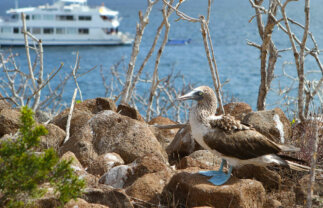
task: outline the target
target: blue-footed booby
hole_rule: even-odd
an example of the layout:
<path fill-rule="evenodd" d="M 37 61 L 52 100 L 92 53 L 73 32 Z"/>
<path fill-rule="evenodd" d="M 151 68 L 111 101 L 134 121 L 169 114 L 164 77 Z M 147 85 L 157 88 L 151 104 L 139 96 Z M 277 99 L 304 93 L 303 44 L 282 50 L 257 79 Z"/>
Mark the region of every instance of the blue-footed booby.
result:
<path fill-rule="evenodd" d="M 194 100 L 198 102 L 191 107 L 189 115 L 189 123 L 191 127 L 192 136 L 198 144 L 199 144 L 205 149 L 209 150 L 213 153 L 222 158 L 222 162 L 219 171 L 201 171 L 200 174 L 213 177 L 208 180 L 215 185 L 221 185 L 227 182 L 231 175 L 232 167 L 234 167 L 249 164 L 260 166 L 266 166 L 270 164 L 275 164 L 289 167 L 296 170 L 308 170 L 310 167 L 305 166 L 286 160 L 276 154 L 283 152 L 292 152 L 299 151 L 299 148 L 287 145 L 276 144 L 265 136 L 254 129 L 241 123 L 232 116 L 228 115 L 222 115 L 216 116 L 217 102 L 217 98 L 213 90 L 207 86 L 201 86 L 194 89 L 190 92 L 178 98 L 178 100 Z M 223 171 L 223 166 L 226 161 L 229 166 L 227 175 Z"/>

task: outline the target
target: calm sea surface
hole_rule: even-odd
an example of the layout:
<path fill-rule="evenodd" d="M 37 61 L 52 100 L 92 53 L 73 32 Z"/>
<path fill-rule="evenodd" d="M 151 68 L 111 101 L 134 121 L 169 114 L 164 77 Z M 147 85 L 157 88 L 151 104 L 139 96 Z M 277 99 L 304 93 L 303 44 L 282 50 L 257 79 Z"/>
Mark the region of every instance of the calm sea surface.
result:
<path fill-rule="evenodd" d="M 250 18 L 254 15 L 254 11 L 251 7 L 248 0 L 214 0 L 210 25 L 215 50 L 215 54 L 221 81 L 230 80 L 223 88 L 225 95 L 249 103 L 255 110 L 260 79 L 260 62 L 258 50 L 245 44 L 248 40 L 260 43 L 255 22 L 249 23 Z M 125 55 L 127 65 L 131 52 L 132 46 L 114 46 L 112 47 L 45 47 L 44 64 L 47 71 L 57 68 L 61 62 L 65 62 L 63 70 L 69 72 L 75 61 L 76 52 L 79 51 L 81 58 L 80 66 L 82 71 L 98 66 L 96 70 L 79 79 L 79 83 L 85 99 L 104 96 L 104 89 L 99 71 L 100 65 L 107 70 Z M 188 23 L 183 21 L 175 22 L 176 17 L 174 13 L 170 21 L 171 25 L 170 39 L 192 39 L 191 44 L 180 46 L 167 46 L 162 56 L 159 68 L 160 77 L 169 74 L 173 68 L 183 74 L 188 82 L 212 86 L 212 81 L 200 31 L 200 25 L 196 23 Z M 147 0 L 119 0 L 115 1 L 95 0 L 88 0 L 89 5 L 100 5 L 103 1 L 107 7 L 119 11 L 123 19 L 119 30 L 134 34 L 139 10 L 145 11 Z M 160 23 L 162 16 L 160 11 L 162 3 L 155 6 L 150 18 L 150 23 L 146 29 L 137 62 L 136 69 L 145 57 L 153 41 L 156 30 Z M 319 45 L 323 45 L 323 3 L 319 0 L 311 0 L 311 28 Z M 206 14 L 207 0 L 189 0 L 180 8 L 192 17 L 197 17 L 201 14 Z M 303 1 L 290 3 L 288 15 L 300 22 L 304 22 Z M 281 49 L 290 47 L 286 35 L 276 30 L 279 34 L 274 36 L 277 48 Z M 5 10 L 14 7 L 14 0 L 0 0 L 0 16 L 5 15 Z M 52 3 L 52 0 L 30 0 L 19 2 L 19 6 L 31 6 L 48 3 Z M 23 47 L 11 49 L 21 55 L 16 60 L 21 67 L 27 67 Z M 280 76 L 283 61 L 293 61 L 289 53 L 283 54 L 276 67 L 276 74 Z M 65 101 L 70 102 L 75 85 L 71 82 L 67 86 L 64 96 Z M 309 70 L 318 70 L 313 60 L 309 59 L 305 67 Z M 273 104 L 279 99 L 272 91 L 268 98 L 267 104 Z M 277 89 L 278 83 L 287 85 L 289 80 L 278 78 L 273 83 Z M 146 68 L 146 72 L 151 73 L 154 67 L 154 63 L 152 59 Z M 292 65 L 290 71 L 295 70 Z"/>

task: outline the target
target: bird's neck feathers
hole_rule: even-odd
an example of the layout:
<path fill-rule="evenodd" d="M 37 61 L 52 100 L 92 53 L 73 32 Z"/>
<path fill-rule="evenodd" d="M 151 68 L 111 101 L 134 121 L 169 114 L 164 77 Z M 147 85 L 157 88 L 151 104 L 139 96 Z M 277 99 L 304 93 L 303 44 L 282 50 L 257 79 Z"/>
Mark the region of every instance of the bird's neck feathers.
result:
<path fill-rule="evenodd" d="M 210 99 L 208 99 L 201 101 L 203 102 L 198 102 L 196 106 L 196 116 L 199 121 L 203 123 L 207 122 L 208 119 L 207 118 L 216 114 L 217 104 L 217 100 L 214 98 Z"/>

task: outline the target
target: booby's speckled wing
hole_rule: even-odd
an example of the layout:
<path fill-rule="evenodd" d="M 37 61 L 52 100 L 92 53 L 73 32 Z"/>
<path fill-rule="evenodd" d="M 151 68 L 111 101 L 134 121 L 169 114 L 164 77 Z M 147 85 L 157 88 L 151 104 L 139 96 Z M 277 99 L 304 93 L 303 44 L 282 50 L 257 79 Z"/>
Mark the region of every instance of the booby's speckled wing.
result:
<path fill-rule="evenodd" d="M 215 118 L 217 119 L 212 119 L 209 121 L 212 129 L 207 133 L 203 137 L 204 141 L 209 147 L 226 156 L 238 158 L 242 160 L 250 159 L 254 158 L 268 154 L 275 154 L 281 151 L 280 147 L 263 135 L 255 130 L 244 125 L 239 122 L 230 116 L 219 116 Z"/>
<path fill-rule="evenodd" d="M 221 115 L 219 116 L 213 116 L 209 117 L 209 123 L 212 128 L 219 128 L 229 133 L 230 132 L 237 130 L 246 130 L 251 129 L 251 127 L 243 124 L 238 120 L 234 119 L 236 118 L 230 115 Z"/>

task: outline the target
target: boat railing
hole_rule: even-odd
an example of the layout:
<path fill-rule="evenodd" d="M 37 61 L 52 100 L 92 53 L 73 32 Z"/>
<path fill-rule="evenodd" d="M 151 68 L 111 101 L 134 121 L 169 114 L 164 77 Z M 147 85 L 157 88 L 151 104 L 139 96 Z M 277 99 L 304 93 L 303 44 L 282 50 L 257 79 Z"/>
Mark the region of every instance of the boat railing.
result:
<path fill-rule="evenodd" d="M 0 18 L 4 21 L 2 22 L 17 22 L 20 20 L 18 19 L 13 19 L 9 17 L 2 17 Z"/>

